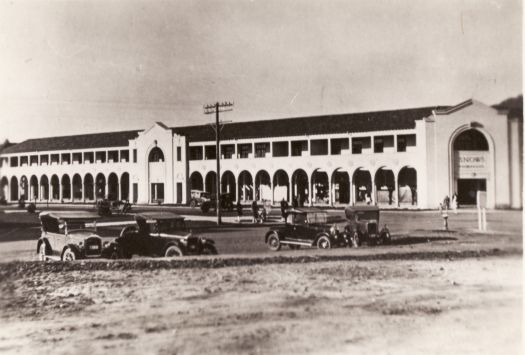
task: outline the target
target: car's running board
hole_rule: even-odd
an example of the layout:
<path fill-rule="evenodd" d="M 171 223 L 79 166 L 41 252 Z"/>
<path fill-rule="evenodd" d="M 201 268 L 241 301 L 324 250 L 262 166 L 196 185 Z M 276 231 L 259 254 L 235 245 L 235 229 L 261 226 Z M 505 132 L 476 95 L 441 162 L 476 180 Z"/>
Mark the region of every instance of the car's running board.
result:
<path fill-rule="evenodd" d="M 293 241 L 289 241 L 283 240 L 285 241 L 280 241 L 281 244 L 287 244 L 296 245 L 307 246 L 311 247 L 312 245 L 311 243 L 305 242 Z"/>
<path fill-rule="evenodd" d="M 54 261 L 61 261 L 61 260 L 60 256 L 54 256 L 46 255 L 46 262 L 47 260 Z"/>

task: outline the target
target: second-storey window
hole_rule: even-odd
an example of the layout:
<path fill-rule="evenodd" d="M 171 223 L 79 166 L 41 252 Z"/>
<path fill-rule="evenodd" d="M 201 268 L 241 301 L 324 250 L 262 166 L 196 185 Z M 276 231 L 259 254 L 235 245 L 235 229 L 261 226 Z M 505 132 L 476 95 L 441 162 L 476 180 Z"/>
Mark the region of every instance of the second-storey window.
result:
<path fill-rule="evenodd" d="M 202 146 L 196 146 L 192 147 L 189 147 L 189 159 L 192 160 L 202 160 L 203 158 L 203 150 Z"/>
<path fill-rule="evenodd" d="M 256 143 L 255 146 L 255 157 L 258 158 L 264 158 L 269 150 L 269 143 Z"/>

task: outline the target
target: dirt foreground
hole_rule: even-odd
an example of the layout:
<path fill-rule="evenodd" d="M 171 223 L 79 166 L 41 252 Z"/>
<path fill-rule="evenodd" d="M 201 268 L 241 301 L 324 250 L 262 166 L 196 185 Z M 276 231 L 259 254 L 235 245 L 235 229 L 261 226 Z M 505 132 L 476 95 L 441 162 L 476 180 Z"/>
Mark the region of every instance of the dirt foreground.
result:
<path fill-rule="evenodd" d="M 176 268 L 96 270 L 53 270 L 37 267 L 29 273 L 3 273 L 0 285 L 0 353 L 35 354 L 91 354 L 100 353 L 155 354 L 392 354 L 521 354 L 522 258 L 513 255 L 458 259 L 447 258 L 426 260 L 376 260 L 364 261 L 348 260 L 286 264 L 253 265 L 211 268 Z"/>

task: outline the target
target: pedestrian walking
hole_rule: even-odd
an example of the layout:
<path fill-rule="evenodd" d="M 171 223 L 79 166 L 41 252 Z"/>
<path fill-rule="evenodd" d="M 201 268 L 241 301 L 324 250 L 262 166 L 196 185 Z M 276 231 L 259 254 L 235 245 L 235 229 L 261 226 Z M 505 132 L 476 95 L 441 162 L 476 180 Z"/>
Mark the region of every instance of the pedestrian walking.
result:
<path fill-rule="evenodd" d="M 258 217 L 258 212 L 259 208 L 256 200 L 254 200 L 251 205 L 253 218 L 253 223 L 257 223 Z"/>
<path fill-rule="evenodd" d="M 240 223 L 241 223 L 241 218 L 243 214 L 243 208 L 241 204 L 240 200 L 238 200 L 236 205 L 237 217 L 237 222 Z"/>

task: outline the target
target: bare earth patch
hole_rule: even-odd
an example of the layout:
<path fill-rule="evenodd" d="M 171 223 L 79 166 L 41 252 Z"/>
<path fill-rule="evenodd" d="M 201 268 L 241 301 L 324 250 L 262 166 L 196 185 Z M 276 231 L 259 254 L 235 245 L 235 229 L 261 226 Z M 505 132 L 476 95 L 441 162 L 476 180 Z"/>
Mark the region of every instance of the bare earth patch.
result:
<path fill-rule="evenodd" d="M 0 285 L 0 352 L 25 354 L 42 353 L 67 354 L 120 353 L 143 354 L 269 354 L 277 353 L 322 354 L 408 354 L 519 354 L 521 340 L 522 258 L 511 256 L 456 259 L 447 258 L 426 260 L 342 260 L 300 263 L 280 263 L 209 268 L 140 268 L 112 267 L 87 270 L 82 267 L 50 271 L 44 267 L 35 267 L 29 272 L 4 273 Z"/>

